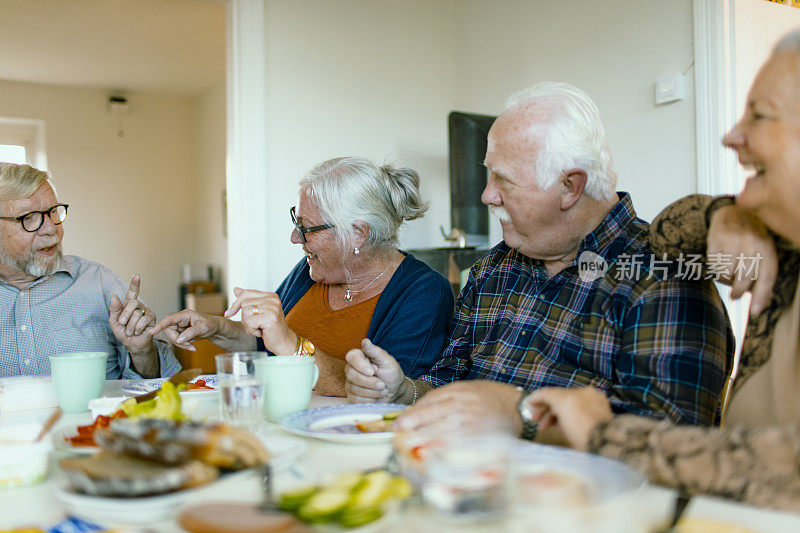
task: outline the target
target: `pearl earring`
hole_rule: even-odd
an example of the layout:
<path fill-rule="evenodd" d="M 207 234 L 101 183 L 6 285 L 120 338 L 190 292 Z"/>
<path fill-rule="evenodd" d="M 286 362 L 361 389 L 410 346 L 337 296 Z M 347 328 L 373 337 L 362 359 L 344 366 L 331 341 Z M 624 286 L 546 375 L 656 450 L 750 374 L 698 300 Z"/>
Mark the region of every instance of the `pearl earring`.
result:
<path fill-rule="evenodd" d="M 354 249 L 354 254 L 356 255 L 360 254 L 360 251 L 358 247 L 357 247 L 355 248 Z"/>

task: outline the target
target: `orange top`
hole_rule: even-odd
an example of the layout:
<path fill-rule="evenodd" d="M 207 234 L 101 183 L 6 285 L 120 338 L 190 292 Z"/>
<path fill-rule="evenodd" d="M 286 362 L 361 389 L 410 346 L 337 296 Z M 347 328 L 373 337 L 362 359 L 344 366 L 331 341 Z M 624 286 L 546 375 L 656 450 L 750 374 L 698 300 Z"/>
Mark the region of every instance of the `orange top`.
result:
<path fill-rule="evenodd" d="M 316 281 L 312 286 L 291 309 L 286 317 L 287 324 L 297 335 L 310 339 L 317 349 L 333 357 L 343 360 L 350 349 L 360 347 L 362 339 L 366 337 L 379 296 L 377 295 L 365 301 L 334 311 L 328 303 L 328 285 Z"/>

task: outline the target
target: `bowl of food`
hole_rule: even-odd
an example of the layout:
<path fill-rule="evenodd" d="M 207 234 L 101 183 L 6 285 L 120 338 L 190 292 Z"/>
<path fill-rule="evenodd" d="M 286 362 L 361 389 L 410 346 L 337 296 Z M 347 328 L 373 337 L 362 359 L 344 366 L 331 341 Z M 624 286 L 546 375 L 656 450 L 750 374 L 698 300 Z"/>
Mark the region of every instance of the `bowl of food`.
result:
<path fill-rule="evenodd" d="M 52 444 L 48 438 L 38 442 L 34 441 L 41 429 L 41 424 L 25 423 L 0 426 L 0 488 L 34 484 L 43 481 L 47 474 L 48 456 L 52 449 Z"/>

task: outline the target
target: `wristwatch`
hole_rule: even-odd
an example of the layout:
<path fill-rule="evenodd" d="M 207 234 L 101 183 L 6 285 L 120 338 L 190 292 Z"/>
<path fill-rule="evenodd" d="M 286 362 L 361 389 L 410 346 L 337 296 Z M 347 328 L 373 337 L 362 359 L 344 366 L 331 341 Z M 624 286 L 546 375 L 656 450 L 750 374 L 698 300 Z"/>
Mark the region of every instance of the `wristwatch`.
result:
<path fill-rule="evenodd" d="M 517 409 L 521 417 L 523 426 L 520 437 L 523 439 L 533 441 L 537 435 L 539 426 L 538 422 L 533 421 L 533 409 L 527 400 L 530 395 L 520 387 L 516 387 L 521 393 L 521 397 L 517 404 Z"/>
<path fill-rule="evenodd" d="M 295 352 L 293 355 L 298 356 L 313 356 L 315 352 L 315 347 L 313 343 L 309 340 L 305 338 L 298 336 L 298 339 Z"/>

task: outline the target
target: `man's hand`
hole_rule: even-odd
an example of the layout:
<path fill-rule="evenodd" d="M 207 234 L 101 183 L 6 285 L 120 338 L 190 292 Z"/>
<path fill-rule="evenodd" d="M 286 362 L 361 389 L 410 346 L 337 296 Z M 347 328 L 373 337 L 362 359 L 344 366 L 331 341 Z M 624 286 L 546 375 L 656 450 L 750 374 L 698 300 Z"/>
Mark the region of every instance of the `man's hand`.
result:
<path fill-rule="evenodd" d="M 752 295 L 750 310 L 751 315 L 756 315 L 761 312 L 770 300 L 778 271 L 777 255 L 774 242 L 768 233 L 766 227 L 759 219 L 733 204 L 718 209 L 711 215 L 707 240 L 707 261 L 726 256 L 732 258 L 732 262 L 726 266 L 730 275 L 724 280 L 731 284 L 731 299 L 739 299 L 745 292 L 750 291 Z M 751 261 L 756 261 L 757 277 L 745 274 Z M 743 256 L 745 263 L 738 267 L 742 270 L 736 271 L 736 260 Z"/>
<path fill-rule="evenodd" d="M 236 286 L 233 293 L 238 297 L 224 314 L 226 318 L 234 317 L 240 310 L 242 314 L 242 324 L 249 335 L 262 338 L 267 349 L 276 355 L 291 355 L 297 347 L 298 336 L 287 326 L 280 299 L 276 293 L 253 290 L 246 290 Z"/>
<path fill-rule="evenodd" d="M 522 421 L 517 408 L 521 393 L 512 385 L 489 381 L 462 381 L 452 383 L 428 392 L 416 405 L 405 410 L 395 423 L 398 430 L 414 431 L 470 433 L 493 431 L 519 436 L 522 429 Z"/>
<path fill-rule="evenodd" d="M 613 415 L 606 395 L 598 390 L 590 387 L 572 388 L 553 388 L 536 389 L 526 400 L 533 408 L 533 420 L 539 422 L 541 431 L 552 427 L 561 432 L 572 447 L 584 451 L 588 449 L 589 438 L 593 429 L 600 423 L 612 419 Z"/>
<path fill-rule="evenodd" d="M 349 402 L 393 402 L 410 403 L 413 399 L 413 390 L 409 398 L 404 384 L 410 386 L 404 378 L 404 373 L 395 359 L 384 350 L 376 346 L 368 339 L 363 339 L 361 349 L 352 349 L 346 355 L 347 364 L 345 368 L 346 383 L 345 388 Z"/>
<path fill-rule="evenodd" d="M 155 321 L 155 314 L 146 306 L 138 301 L 140 286 L 140 276 L 136 273 L 132 278 L 123 302 L 115 294 L 111 297 L 109 313 L 109 323 L 113 333 L 119 342 L 123 344 L 131 355 L 141 355 L 155 350 L 152 335 L 148 332 L 149 328 Z"/>

